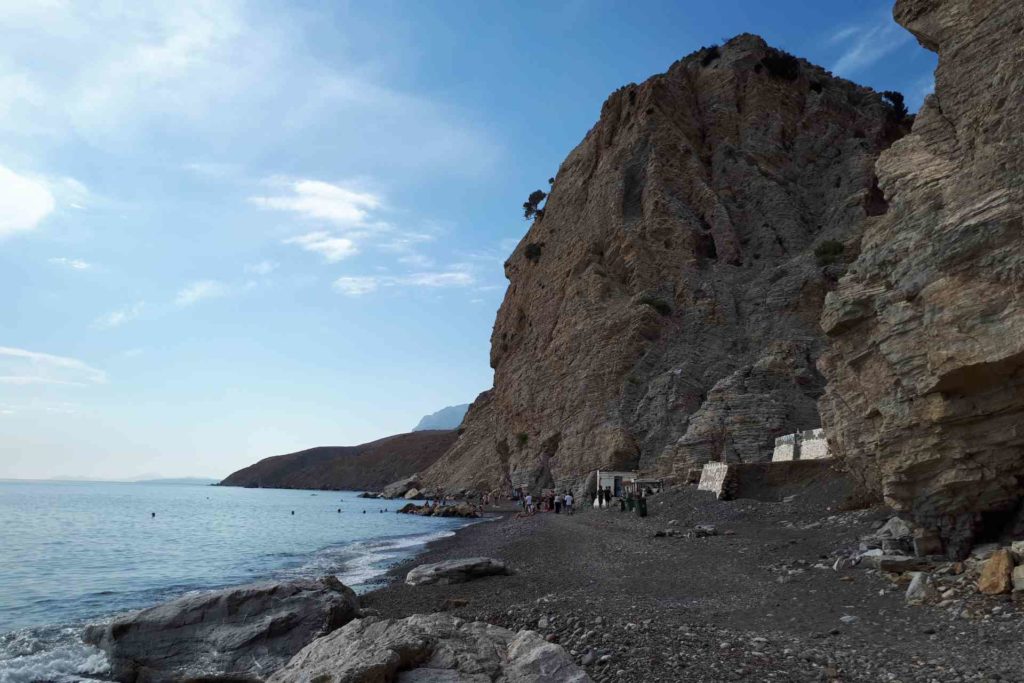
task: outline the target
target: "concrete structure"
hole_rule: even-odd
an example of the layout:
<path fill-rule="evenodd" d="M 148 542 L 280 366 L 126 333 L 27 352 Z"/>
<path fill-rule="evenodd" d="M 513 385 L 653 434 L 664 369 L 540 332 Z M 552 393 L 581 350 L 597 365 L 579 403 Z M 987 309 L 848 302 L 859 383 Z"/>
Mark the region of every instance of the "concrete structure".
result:
<path fill-rule="evenodd" d="M 797 460 L 806 460 L 823 459 L 831 457 L 827 441 L 823 430 L 819 428 L 785 435 L 776 439 L 773 453 L 772 462 L 781 462 Z"/>
<path fill-rule="evenodd" d="M 726 494 L 728 476 L 730 471 L 730 465 L 726 463 L 712 462 L 704 465 L 698 485 L 698 490 L 711 491 L 719 498 L 728 497 Z"/>
<path fill-rule="evenodd" d="M 770 501 L 778 501 L 789 495 L 799 495 L 803 488 L 844 476 L 833 468 L 833 463 L 827 458 L 816 459 L 775 462 L 738 463 L 709 463 L 704 466 L 698 489 L 711 492 L 720 500 L 743 498 Z"/>

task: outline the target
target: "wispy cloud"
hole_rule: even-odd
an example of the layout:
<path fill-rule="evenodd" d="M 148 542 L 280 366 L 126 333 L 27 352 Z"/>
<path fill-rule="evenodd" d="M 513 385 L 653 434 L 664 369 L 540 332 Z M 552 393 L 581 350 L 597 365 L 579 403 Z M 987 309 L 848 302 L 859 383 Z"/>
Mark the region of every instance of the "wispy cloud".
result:
<path fill-rule="evenodd" d="M 56 257 L 48 259 L 48 262 L 55 265 L 79 271 L 89 270 L 93 267 L 91 263 L 81 259 L 76 259 L 64 257 Z"/>
<path fill-rule="evenodd" d="M 458 264 L 447 270 L 418 272 L 400 275 L 358 276 L 343 276 L 334 281 L 333 286 L 335 290 L 347 296 L 357 297 L 372 293 L 382 288 L 412 287 L 417 288 L 435 288 L 468 287 L 476 283 L 476 276 L 463 264 Z"/>
<path fill-rule="evenodd" d="M 190 306 L 200 301 L 213 298 L 225 297 L 230 292 L 230 288 L 224 283 L 216 280 L 201 280 L 189 284 L 178 292 L 175 300 L 175 304 L 180 307 L 185 307 Z"/>
<path fill-rule="evenodd" d="M 278 268 L 278 263 L 268 260 L 264 260 L 257 263 L 246 265 L 244 270 L 247 273 L 263 276 L 268 275 Z"/>
<path fill-rule="evenodd" d="M 354 240 L 348 237 L 334 236 L 327 232 L 319 231 L 305 234 L 284 240 L 284 244 L 294 244 L 299 246 L 304 250 L 320 254 L 330 263 L 335 263 L 356 254 L 359 250 Z"/>
<path fill-rule="evenodd" d="M 45 181 L 18 173 L 0 164 L 0 238 L 19 232 L 33 230 L 56 209 L 56 201 L 53 194 Z"/>
<path fill-rule="evenodd" d="M 285 184 L 285 193 L 250 197 L 249 201 L 262 208 L 291 212 L 303 218 L 330 222 L 342 227 L 361 227 L 367 225 L 371 211 L 379 209 L 382 204 L 380 197 L 371 193 L 359 191 L 340 185 L 312 179 L 284 180 L 271 179 L 272 184 Z"/>
<path fill-rule="evenodd" d="M 19 385 L 46 384 L 83 386 L 93 384 L 103 384 L 108 380 L 105 373 L 77 359 L 11 347 L 0 347 L 0 384 Z"/>
<path fill-rule="evenodd" d="M 868 24 L 846 27 L 834 33 L 828 40 L 831 44 L 844 46 L 843 52 L 831 68 L 836 74 L 849 77 L 871 66 L 898 49 L 910 39 L 910 34 L 895 23 L 888 14 L 882 14 L 874 21 Z"/>
<path fill-rule="evenodd" d="M 138 302 L 131 306 L 116 310 L 99 317 L 93 323 L 93 327 L 101 329 L 109 329 L 118 327 L 125 323 L 135 319 L 141 314 L 144 308 L 144 302 Z"/>

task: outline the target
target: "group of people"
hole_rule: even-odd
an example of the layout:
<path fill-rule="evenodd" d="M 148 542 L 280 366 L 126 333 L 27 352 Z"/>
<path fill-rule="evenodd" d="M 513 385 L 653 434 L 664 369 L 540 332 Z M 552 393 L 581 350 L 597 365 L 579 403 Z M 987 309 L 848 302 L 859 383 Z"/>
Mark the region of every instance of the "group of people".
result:
<path fill-rule="evenodd" d="M 535 498 L 533 494 L 517 488 L 513 493 L 513 500 L 518 500 L 522 510 L 520 514 L 529 516 L 534 514 L 538 511 L 560 513 L 564 510 L 568 514 L 574 514 L 574 497 L 569 491 L 543 493 L 539 498 Z"/>

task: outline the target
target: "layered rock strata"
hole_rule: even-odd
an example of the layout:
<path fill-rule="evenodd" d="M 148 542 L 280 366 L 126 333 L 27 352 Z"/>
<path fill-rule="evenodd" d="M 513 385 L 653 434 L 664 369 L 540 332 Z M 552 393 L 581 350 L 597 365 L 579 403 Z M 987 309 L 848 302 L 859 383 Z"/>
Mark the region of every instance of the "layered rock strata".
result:
<path fill-rule="evenodd" d="M 909 134 L 881 156 L 877 165 L 880 186 L 890 207 L 887 213 L 868 222 L 859 257 L 826 300 L 822 321 L 831 346 L 818 364 L 829 383 L 820 408 L 832 447 L 864 488 L 941 538 L 949 555 L 963 557 L 978 532 L 997 532 L 1020 503 L 1024 485 L 1024 107 L 1024 3 L 992 0 L 899 0 L 894 18 L 939 56 L 934 94 L 928 97 Z"/>
<path fill-rule="evenodd" d="M 885 210 L 872 170 L 878 154 L 900 135 L 900 123 L 878 94 L 773 49 L 756 36 L 742 35 L 719 47 L 705 48 L 674 64 L 668 72 L 618 90 L 604 104 L 599 121 L 559 168 L 543 211 L 505 264 L 509 285 L 492 333 L 491 364 L 495 371 L 494 388 L 478 397 L 467 414 L 459 441 L 426 473 L 425 484 L 450 490 L 576 485 L 592 469 L 687 469 L 711 460 L 746 462 L 770 459 L 776 436 L 819 426 L 816 403 L 825 384 L 814 365 L 824 343 L 818 321 L 824 298 L 856 251 L 865 217 Z"/>

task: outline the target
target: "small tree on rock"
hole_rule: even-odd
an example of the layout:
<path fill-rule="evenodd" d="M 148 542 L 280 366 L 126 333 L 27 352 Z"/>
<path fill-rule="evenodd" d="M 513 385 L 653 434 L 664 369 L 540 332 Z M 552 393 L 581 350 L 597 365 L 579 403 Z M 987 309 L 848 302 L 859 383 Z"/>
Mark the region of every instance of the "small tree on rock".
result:
<path fill-rule="evenodd" d="M 535 217 L 539 220 L 543 217 L 544 209 L 539 206 L 547 197 L 546 193 L 538 189 L 530 194 L 527 201 L 523 203 L 524 214 L 524 218 L 528 220 Z"/>

